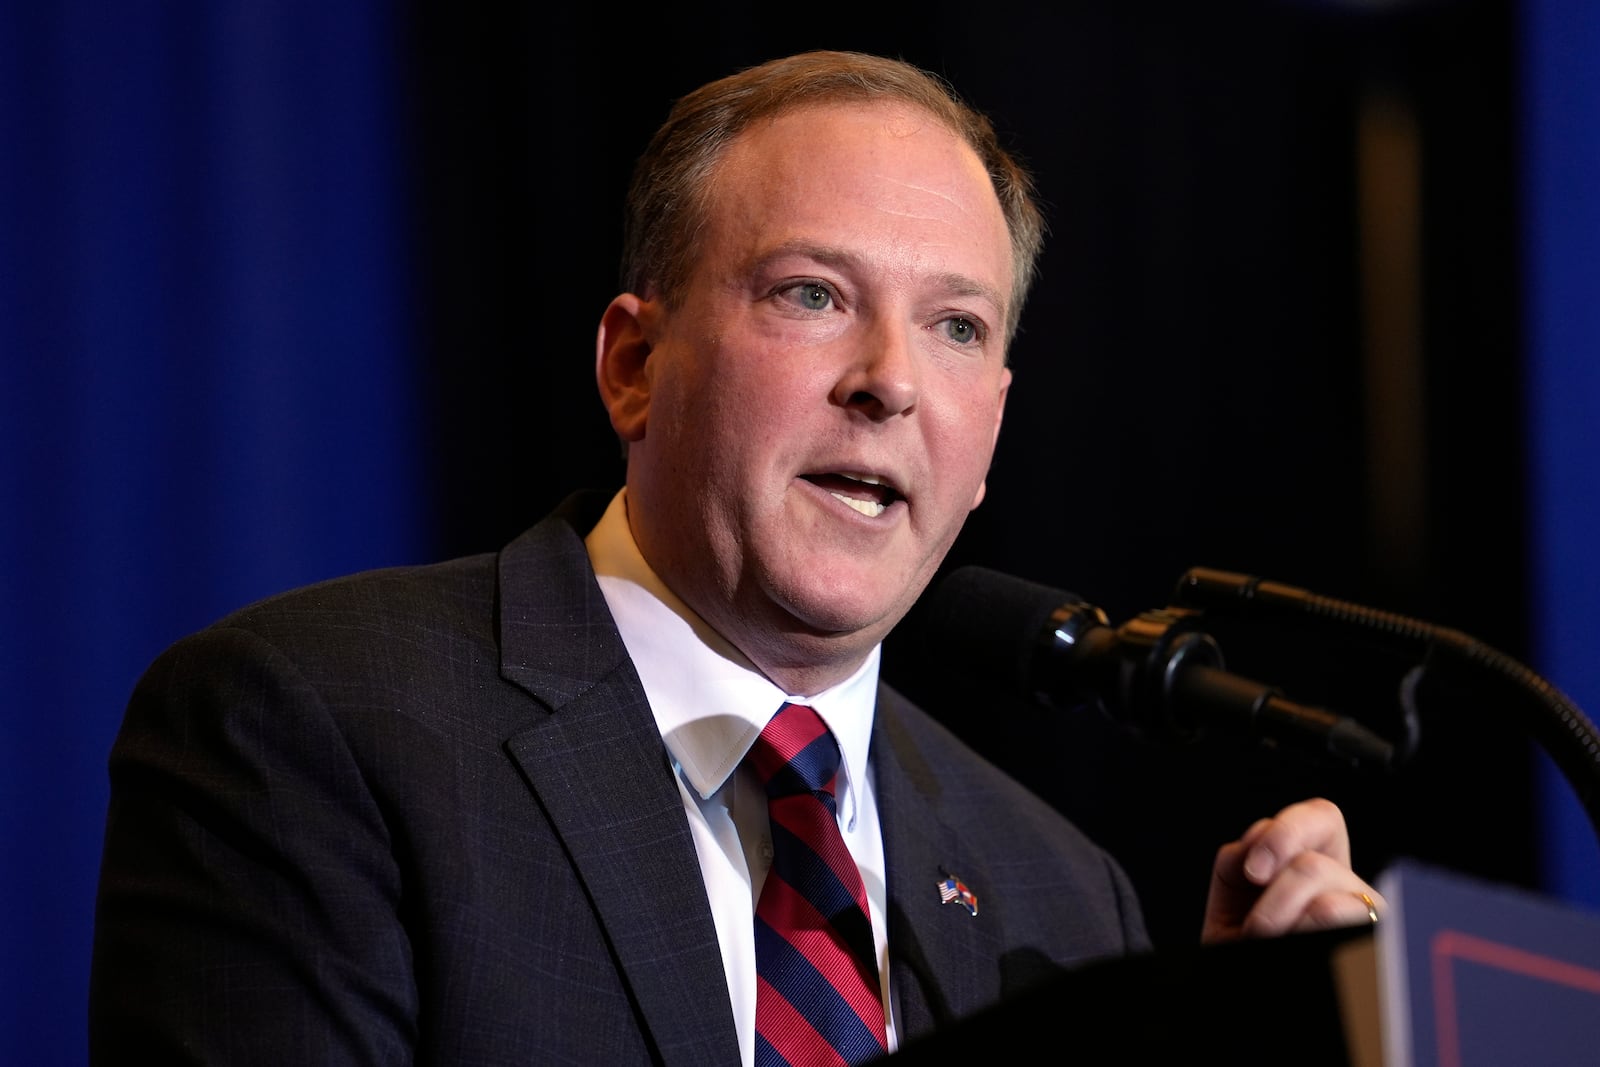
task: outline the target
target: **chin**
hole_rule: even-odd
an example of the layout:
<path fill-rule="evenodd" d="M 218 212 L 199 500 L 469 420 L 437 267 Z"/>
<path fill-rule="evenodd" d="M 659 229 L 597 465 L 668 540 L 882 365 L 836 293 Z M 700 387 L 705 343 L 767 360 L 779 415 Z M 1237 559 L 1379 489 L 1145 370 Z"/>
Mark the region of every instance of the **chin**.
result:
<path fill-rule="evenodd" d="M 884 582 L 882 573 L 866 577 L 840 574 L 837 570 L 818 569 L 815 579 L 794 583 L 778 598 L 790 615 L 799 620 L 812 632 L 821 635 L 876 631 L 878 639 L 891 628 L 909 607 L 914 597 L 906 597 L 904 585 Z"/>

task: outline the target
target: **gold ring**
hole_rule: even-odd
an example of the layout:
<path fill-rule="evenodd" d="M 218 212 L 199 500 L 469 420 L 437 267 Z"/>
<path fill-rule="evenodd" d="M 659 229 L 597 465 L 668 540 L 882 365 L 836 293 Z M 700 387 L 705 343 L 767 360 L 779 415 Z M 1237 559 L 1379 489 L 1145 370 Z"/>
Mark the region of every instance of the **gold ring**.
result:
<path fill-rule="evenodd" d="M 1375 903 L 1370 895 L 1364 892 L 1355 894 L 1367 908 L 1367 916 L 1371 924 L 1376 924 L 1379 919 L 1379 915 Z"/>

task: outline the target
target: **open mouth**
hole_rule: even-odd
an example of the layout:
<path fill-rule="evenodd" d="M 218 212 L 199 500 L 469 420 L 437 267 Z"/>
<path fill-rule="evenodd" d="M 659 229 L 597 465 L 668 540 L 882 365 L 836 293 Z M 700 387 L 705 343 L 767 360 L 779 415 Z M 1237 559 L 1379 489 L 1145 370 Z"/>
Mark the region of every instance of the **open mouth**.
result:
<path fill-rule="evenodd" d="M 803 475 L 806 480 L 818 486 L 857 512 L 868 517 L 878 517 L 895 502 L 904 499 L 900 492 L 877 476 L 869 475 L 846 475 L 833 473 Z"/>

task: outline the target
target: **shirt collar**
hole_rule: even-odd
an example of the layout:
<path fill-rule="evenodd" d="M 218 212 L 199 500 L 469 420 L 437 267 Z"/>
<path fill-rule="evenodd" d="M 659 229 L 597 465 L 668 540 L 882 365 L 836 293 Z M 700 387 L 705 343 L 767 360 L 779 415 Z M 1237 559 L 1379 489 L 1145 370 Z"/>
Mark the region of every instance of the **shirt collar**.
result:
<path fill-rule="evenodd" d="M 785 701 L 809 705 L 820 715 L 840 746 L 842 775 L 837 797 L 843 825 L 852 826 L 858 807 L 856 790 L 865 787 L 881 649 L 875 646 L 854 675 L 818 694 L 786 694 L 757 670 L 749 660 L 670 591 L 640 554 L 627 521 L 625 489 L 614 497 L 600 521 L 586 538 L 586 546 L 602 591 L 641 680 L 664 741 L 686 783 L 704 800 L 712 796 L 736 769 L 764 725 Z"/>

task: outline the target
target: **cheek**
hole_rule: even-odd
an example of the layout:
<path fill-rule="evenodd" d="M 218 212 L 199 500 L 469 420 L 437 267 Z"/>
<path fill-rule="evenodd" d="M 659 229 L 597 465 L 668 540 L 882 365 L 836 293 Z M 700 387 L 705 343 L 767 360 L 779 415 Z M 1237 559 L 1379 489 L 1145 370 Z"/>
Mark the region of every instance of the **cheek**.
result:
<path fill-rule="evenodd" d="M 983 501 L 986 491 L 986 481 L 993 455 L 996 404 L 979 405 L 963 410 L 959 416 L 938 427 L 937 435 L 930 445 L 934 469 L 941 473 L 949 522 L 964 523 L 966 515 Z"/>
<path fill-rule="evenodd" d="M 705 384 L 704 394 L 698 405 L 705 417 L 716 422 L 730 441 L 730 447 L 739 451 L 765 451 L 788 439 L 796 430 L 828 408 L 830 381 L 825 374 L 813 373 L 812 363 L 796 352 L 781 354 L 750 352 L 724 362 Z"/>
<path fill-rule="evenodd" d="M 961 473 L 966 480 L 981 480 L 992 458 L 999 407 L 998 400 L 984 393 L 975 399 L 969 394 L 957 398 L 944 408 L 949 415 L 938 422 L 932 431 L 936 438 L 934 446 L 942 463 L 948 464 L 947 470 Z"/>

